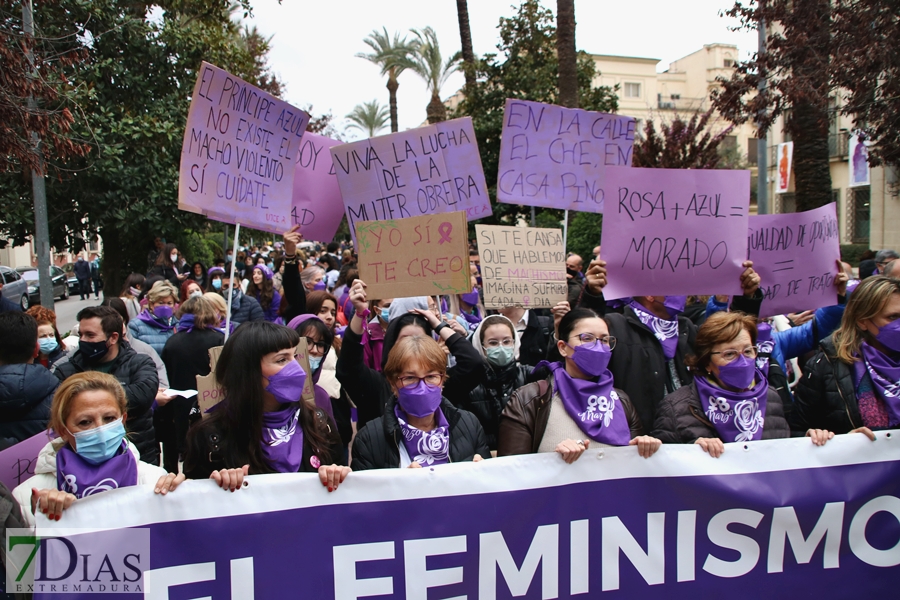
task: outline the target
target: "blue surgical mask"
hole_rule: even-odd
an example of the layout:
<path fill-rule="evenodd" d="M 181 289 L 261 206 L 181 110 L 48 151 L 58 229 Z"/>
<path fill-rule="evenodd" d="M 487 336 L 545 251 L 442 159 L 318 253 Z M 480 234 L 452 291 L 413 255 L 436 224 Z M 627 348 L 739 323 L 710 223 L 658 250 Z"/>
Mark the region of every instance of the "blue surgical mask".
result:
<path fill-rule="evenodd" d="M 386 322 L 390 322 L 390 308 L 382 308 L 380 312 L 381 319 Z"/>
<path fill-rule="evenodd" d="M 44 354 L 49 354 L 56 350 L 59 345 L 55 338 L 43 338 L 39 340 L 40 352 Z"/>
<path fill-rule="evenodd" d="M 320 367 L 323 357 L 319 357 L 309 356 L 309 360 L 311 371 L 314 372 Z"/>
<path fill-rule="evenodd" d="M 121 418 L 115 421 L 96 428 L 69 434 L 74 437 L 76 446 L 76 453 L 90 463 L 95 465 L 100 464 L 115 456 L 121 446 L 126 432 Z"/>
<path fill-rule="evenodd" d="M 222 280 L 220 279 L 213 279 L 211 283 L 214 290 L 219 290 L 222 288 Z"/>
<path fill-rule="evenodd" d="M 486 357 L 489 363 L 495 366 L 502 367 L 509 365 L 514 360 L 514 347 L 510 346 L 510 347 L 499 346 L 492 348 L 485 348 Z"/>

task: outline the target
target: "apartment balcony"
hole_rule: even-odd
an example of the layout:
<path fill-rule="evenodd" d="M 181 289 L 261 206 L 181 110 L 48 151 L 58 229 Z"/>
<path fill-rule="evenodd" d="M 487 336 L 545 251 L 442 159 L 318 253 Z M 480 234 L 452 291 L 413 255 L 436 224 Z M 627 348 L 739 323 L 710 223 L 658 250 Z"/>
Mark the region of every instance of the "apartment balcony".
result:
<path fill-rule="evenodd" d="M 845 131 L 829 134 L 828 139 L 829 159 L 847 160 L 849 152 L 849 132 Z M 769 157 L 769 168 L 773 168 L 777 165 L 778 155 L 778 145 L 769 147 L 770 156 Z"/>

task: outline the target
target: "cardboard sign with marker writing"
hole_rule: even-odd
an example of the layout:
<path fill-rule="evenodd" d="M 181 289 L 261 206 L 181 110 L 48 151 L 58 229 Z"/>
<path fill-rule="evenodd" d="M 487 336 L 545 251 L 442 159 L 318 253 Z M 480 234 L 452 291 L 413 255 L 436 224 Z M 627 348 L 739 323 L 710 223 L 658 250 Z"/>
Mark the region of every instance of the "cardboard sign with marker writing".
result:
<path fill-rule="evenodd" d="M 198 405 L 203 419 L 208 417 L 212 408 L 224 399 L 224 391 L 218 385 L 216 381 L 216 368 L 223 346 L 209 348 L 210 363 L 211 369 L 209 375 L 196 377 L 198 394 Z"/>
<path fill-rule="evenodd" d="M 301 337 L 300 341 L 295 350 L 295 359 L 301 366 L 307 375 L 303 390 L 302 397 L 311 407 L 315 407 L 315 400 L 314 383 L 312 377 L 310 376 L 311 372 L 308 349 L 306 338 Z"/>
<path fill-rule="evenodd" d="M 550 307 L 567 299 L 567 284 L 565 264 L 565 252 L 561 229 L 552 229 L 481 225 L 475 225 L 482 275 L 484 305 L 488 308 L 499 308 L 514 306 L 529 308 Z"/>
<path fill-rule="evenodd" d="M 385 221 L 359 221 L 356 225 L 358 245 L 360 278 L 366 283 L 368 298 L 394 298 L 429 295 L 466 293 L 472 290 L 468 253 L 466 212 L 455 212 L 446 214 Z"/>

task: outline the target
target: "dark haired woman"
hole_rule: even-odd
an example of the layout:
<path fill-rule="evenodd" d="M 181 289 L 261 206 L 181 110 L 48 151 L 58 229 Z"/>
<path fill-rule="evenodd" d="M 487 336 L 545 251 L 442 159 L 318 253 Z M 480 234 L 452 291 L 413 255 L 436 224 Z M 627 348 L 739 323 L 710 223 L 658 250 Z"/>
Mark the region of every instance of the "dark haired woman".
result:
<path fill-rule="evenodd" d="M 238 490 L 247 474 L 318 472 L 322 483 L 332 490 L 348 475 L 350 469 L 340 466 L 343 459 L 340 438 L 332 421 L 321 409 L 310 409 L 301 398 L 306 375 L 293 356 L 300 337 L 295 330 L 264 321 L 243 323 L 227 341 L 217 364 L 216 377 L 225 394 L 224 400 L 214 408 L 210 416 L 191 428 L 187 439 L 184 470 L 189 479 L 212 478 L 224 489 Z"/>
<path fill-rule="evenodd" d="M 182 281 L 188 278 L 188 274 L 178 266 L 181 259 L 181 255 L 175 244 L 167 243 L 164 248 L 157 258 L 155 263 L 146 276 L 158 275 L 170 282 L 177 290 L 180 286 Z"/>
<path fill-rule="evenodd" d="M 273 276 L 273 272 L 264 264 L 256 264 L 252 269 L 250 277 L 250 281 L 247 287 L 246 294 L 258 301 L 265 315 L 265 320 L 274 323 L 283 324 L 279 312 L 281 301 L 281 295 L 274 288 L 272 280 Z"/>
<path fill-rule="evenodd" d="M 129 319 L 134 319 L 141 312 L 141 308 L 139 300 L 145 281 L 144 275 L 137 273 L 132 273 L 127 277 L 120 293 L 120 297 L 125 304 L 127 313 Z"/>
<path fill-rule="evenodd" d="M 191 265 L 188 279 L 189 279 L 197 283 L 201 290 L 205 289 L 207 285 L 207 270 L 204 264 L 200 261 L 196 261 Z"/>
<path fill-rule="evenodd" d="M 608 366 L 615 343 L 604 320 L 591 310 L 579 308 L 568 312 L 559 323 L 557 347 L 563 361 L 550 363 L 543 361 L 537 365 L 534 376 L 545 377 L 521 388 L 515 392 L 503 412 L 500 423 L 498 456 L 546 452 L 558 452 L 567 463 L 574 463 L 593 441 L 601 446 L 637 446 L 640 456 L 648 458 L 661 446 L 660 440 L 643 434 L 643 428 L 634 406 L 624 392 L 616 388 Z"/>

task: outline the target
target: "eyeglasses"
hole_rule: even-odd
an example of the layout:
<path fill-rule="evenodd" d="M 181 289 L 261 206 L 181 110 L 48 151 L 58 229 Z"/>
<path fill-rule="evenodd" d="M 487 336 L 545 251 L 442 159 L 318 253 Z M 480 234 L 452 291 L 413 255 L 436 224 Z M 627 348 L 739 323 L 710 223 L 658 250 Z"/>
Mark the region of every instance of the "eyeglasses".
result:
<path fill-rule="evenodd" d="M 444 376 L 440 374 L 430 374 L 423 377 L 409 376 L 399 377 L 398 380 L 400 387 L 406 388 L 416 386 L 420 381 L 424 381 L 427 385 L 434 386 L 438 386 L 443 382 Z"/>
<path fill-rule="evenodd" d="M 317 349 L 321 352 L 324 352 L 326 348 L 326 343 L 323 341 L 316 341 L 309 337 L 306 337 L 307 345 L 308 349 L 313 349 L 313 348 Z"/>
<path fill-rule="evenodd" d="M 727 362 L 731 362 L 741 355 L 749 359 L 755 359 L 758 354 L 758 348 L 755 346 L 750 346 L 739 352 L 739 351 L 731 349 L 719 352 L 711 352 L 710 354 L 714 355 L 719 354 Z"/>
<path fill-rule="evenodd" d="M 612 350 L 615 348 L 616 342 L 616 338 L 613 336 L 608 336 L 598 337 L 590 333 L 583 333 L 576 336 L 573 336 L 568 339 L 578 338 L 581 342 L 581 345 L 590 348 L 597 344 L 598 342 L 608 347 Z"/>
<path fill-rule="evenodd" d="M 510 338 L 505 338 L 501 340 L 492 339 L 485 342 L 484 346 L 488 348 L 507 347 L 514 347 L 514 339 Z"/>

